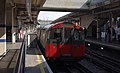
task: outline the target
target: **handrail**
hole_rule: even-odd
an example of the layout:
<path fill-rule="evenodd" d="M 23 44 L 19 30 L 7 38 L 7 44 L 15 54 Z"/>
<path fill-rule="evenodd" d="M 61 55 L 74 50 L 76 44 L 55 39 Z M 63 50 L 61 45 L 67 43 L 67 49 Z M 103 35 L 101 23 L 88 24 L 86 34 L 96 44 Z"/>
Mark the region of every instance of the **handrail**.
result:
<path fill-rule="evenodd" d="M 26 49 L 25 44 L 25 37 L 24 37 L 20 50 L 20 51 L 17 61 L 16 66 L 13 72 L 14 73 L 24 73 L 25 65 L 25 47 Z"/>

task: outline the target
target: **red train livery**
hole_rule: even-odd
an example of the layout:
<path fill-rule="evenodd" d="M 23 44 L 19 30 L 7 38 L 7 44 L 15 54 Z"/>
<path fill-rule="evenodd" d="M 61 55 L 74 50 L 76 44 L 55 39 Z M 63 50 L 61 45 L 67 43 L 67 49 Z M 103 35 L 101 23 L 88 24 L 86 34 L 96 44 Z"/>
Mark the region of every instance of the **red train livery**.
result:
<path fill-rule="evenodd" d="M 72 61 L 79 60 L 84 57 L 85 51 L 84 33 L 82 27 L 79 26 L 72 22 L 59 22 L 59 23 L 40 26 L 38 30 L 37 28 L 37 34 L 39 42 L 41 43 L 43 47 L 42 50 L 43 53 L 46 58 L 46 59 L 51 60 L 49 59 L 64 61 Z"/>

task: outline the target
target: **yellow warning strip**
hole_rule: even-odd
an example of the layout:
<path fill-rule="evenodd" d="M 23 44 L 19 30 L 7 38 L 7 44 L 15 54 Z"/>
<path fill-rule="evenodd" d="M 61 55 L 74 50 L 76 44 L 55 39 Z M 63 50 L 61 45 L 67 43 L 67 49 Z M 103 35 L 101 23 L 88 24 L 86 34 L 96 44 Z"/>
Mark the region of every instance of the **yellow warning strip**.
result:
<path fill-rule="evenodd" d="M 37 59 L 36 62 L 40 65 L 40 69 L 41 73 L 45 73 L 45 71 L 42 64 L 42 59 L 41 61 L 40 55 L 37 55 L 38 53 L 37 49 L 35 47 L 35 51 Z"/>

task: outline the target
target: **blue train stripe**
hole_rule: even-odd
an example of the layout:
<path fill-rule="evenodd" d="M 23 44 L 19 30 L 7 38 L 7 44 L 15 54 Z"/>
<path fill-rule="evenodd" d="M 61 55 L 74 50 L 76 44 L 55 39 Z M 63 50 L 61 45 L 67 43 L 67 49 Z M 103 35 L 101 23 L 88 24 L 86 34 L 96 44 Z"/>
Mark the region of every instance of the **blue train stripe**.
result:
<path fill-rule="evenodd" d="M 6 42 L 6 39 L 0 39 L 0 42 Z"/>

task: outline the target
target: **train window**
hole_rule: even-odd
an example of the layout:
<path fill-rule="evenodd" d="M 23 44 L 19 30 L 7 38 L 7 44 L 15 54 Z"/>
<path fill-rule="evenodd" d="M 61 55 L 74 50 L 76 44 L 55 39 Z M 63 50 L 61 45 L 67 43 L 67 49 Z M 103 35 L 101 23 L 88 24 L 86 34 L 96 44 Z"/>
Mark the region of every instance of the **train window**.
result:
<path fill-rule="evenodd" d="M 59 38 L 61 37 L 61 33 L 59 33 L 55 32 L 54 35 L 54 39 Z"/>
<path fill-rule="evenodd" d="M 59 41 L 59 44 L 62 40 L 61 41 L 62 37 L 62 29 L 60 28 L 53 28 L 55 29 L 51 29 L 49 35 L 48 33 L 49 37 L 49 42 L 54 43 L 58 43 Z"/>
<path fill-rule="evenodd" d="M 52 29 L 50 32 L 50 39 L 55 39 L 59 37 L 61 37 L 61 33 L 62 33 L 61 29 L 59 29 L 55 28 L 57 29 Z"/>
<path fill-rule="evenodd" d="M 60 33 L 60 29 L 56 29 L 55 33 L 56 31 L 56 33 Z"/>
<path fill-rule="evenodd" d="M 54 39 L 60 39 L 62 37 L 61 34 L 61 29 L 55 29 L 54 35 Z"/>
<path fill-rule="evenodd" d="M 49 38 L 52 39 L 54 38 L 54 30 L 52 30 L 54 29 L 50 30 L 50 33 Z"/>
<path fill-rule="evenodd" d="M 65 28 L 64 31 L 64 38 L 66 42 L 71 36 L 72 28 Z"/>

